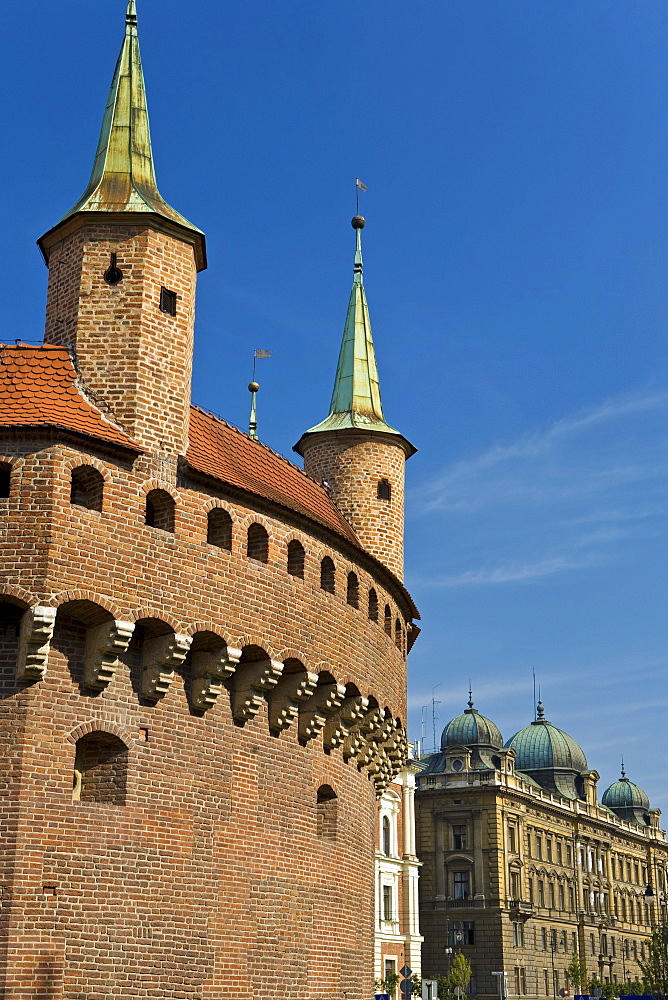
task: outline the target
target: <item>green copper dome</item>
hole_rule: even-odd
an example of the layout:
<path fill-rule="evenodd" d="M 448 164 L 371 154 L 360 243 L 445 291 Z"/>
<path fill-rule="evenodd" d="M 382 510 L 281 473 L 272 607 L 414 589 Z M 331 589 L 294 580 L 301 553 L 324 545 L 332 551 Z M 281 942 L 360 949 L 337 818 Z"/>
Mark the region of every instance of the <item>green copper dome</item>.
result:
<path fill-rule="evenodd" d="M 441 739 L 441 750 L 454 746 L 484 746 L 502 750 L 503 744 L 503 738 L 499 729 L 492 721 L 481 715 L 473 706 L 473 701 L 470 697 L 469 708 L 448 723 L 443 731 Z"/>
<path fill-rule="evenodd" d="M 622 765 L 621 777 L 610 786 L 604 793 L 602 797 L 602 804 L 608 807 L 621 818 L 644 825 L 648 823 L 647 814 L 650 808 L 649 798 L 643 789 L 628 779 Z"/>
<path fill-rule="evenodd" d="M 517 771 L 526 772 L 542 786 L 568 798 L 580 798 L 581 794 L 576 779 L 581 773 L 588 770 L 586 758 L 580 746 L 571 736 L 554 726 L 544 718 L 544 710 L 542 702 L 538 702 L 538 718 L 528 726 L 522 729 L 507 741 L 506 748 L 512 748 L 516 755 L 515 767 Z"/>

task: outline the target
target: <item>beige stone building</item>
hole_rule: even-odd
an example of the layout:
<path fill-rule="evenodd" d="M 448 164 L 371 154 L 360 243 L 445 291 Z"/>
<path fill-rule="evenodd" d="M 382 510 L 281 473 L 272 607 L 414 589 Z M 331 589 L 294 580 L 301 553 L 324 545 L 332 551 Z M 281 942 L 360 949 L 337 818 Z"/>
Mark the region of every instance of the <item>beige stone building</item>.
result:
<path fill-rule="evenodd" d="M 447 974 L 453 951 L 461 950 L 470 960 L 474 975 L 468 992 L 481 996 L 499 996 L 499 973 L 505 973 L 509 996 L 553 997 L 569 985 L 567 969 L 575 952 L 591 976 L 618 983 L 637 978 L 653 922 L 666 917 L 668 848 L 657 809 L 651 809 L 647 795 L 624 774 L 598 800 L 596 771 L 590 770 L 581 747 L 567 734 L 547 721 L 540 702 L 535 720 L 504 743 L 497 725 L 477 712 L 471 699 L 468 708 L 444 728 L 440 751 L 422 759 L 425 767 L 416 778 L 417 853 L 422 863 L 420 882 L 420 924 L 424 938 L 422 967 L 424 975 Z"/>

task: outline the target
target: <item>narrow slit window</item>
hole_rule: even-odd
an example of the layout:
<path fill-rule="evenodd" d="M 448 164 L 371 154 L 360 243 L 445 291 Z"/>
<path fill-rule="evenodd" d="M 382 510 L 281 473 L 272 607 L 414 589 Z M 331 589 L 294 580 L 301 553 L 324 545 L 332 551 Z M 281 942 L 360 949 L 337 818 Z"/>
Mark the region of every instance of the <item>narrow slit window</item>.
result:
<path fill-rule="evenodd" d="M 379 614 L 379 605 L 377 593 L 373 588 L 369 590 L 368 601 L 368 619 L 377 623 Z"/>
<path fill-rule="evenodd" d="M 9 498 L 10 494 L 11 466 L 7 463 L 0 463 L 0 498 L 5 499 Z"/>
<path fill-rule="evenodd" d="M 335 593 L 335 566 L 333 561 L 330 557 L 326 556 L 321 561 L 320 583 L 321 589 L 330 593 Z"/>
<path fill-rule="evenodd" d="M 391 610 L 389 605 L 386 605 L 384 611 L 384 630 L 387 635 L 392 637 L 393 626 L 392 615 Z"/>
<path fill-rule="evenodd" d="M 385 477 L 379 480 L 377 487 L 377 498 L 382 500 L 389 501 L 391 500 L 391 484 Z"/>
<path fill-rule="evenodd" d="M 287 571 L 289 575 L 300 579 L 304 579 L 305 559 L 305 552 L 304 548 L 298 540 L 292 540 L 288 543 L 287 554 Z"/>
<path fill-rule="evenodd" d="M 359 583 L 357 575 L 353 572 L 349 572 L 347 580 L 347 593 L 346 598 L 349 605 L 355 608 L 359 608 Z"/>
<path fill-rule="evenodd" d="M 172 316 L 176 316 L 176 312 L 177 292 L 168 289 L 163 286 L 160 291 L 160 310 L 165 313 Z"/>

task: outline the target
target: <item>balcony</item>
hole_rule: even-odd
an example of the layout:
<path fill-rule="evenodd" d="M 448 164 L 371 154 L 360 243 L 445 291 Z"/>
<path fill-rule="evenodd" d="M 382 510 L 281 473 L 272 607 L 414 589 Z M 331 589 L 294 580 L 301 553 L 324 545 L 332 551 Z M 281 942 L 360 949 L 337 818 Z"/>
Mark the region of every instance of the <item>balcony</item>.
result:
<path fill-rule="evenodd" d="M 512 915 L 525 919 L 532 916 L 534 912 L 534 904 L 524 899 L 512 898 L 507 899 L 507 906 Z"/>
<path fill-rule="evenodd" d="M 485 908 L 486 902 L 484 897 L 471 897 L 463 899 L 456 899 L 449 897 L 445 900 L 444 907 L 446 909 L 476 909 Z"/>

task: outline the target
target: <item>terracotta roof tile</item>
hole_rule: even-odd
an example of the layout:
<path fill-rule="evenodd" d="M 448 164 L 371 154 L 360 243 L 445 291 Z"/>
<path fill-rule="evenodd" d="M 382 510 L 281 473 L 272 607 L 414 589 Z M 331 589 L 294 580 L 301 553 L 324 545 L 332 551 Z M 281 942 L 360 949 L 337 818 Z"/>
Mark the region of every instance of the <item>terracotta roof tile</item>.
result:
<path fill-rule="evenodd" d="M 191 410 L 189 447 L 185 457 L 191 467 L 233 486 L 270 500 L 320 523 L 359 546 L 359 542 L 353 530 L 330 498 L 325 489 L 305 475 L 303 471 L 261 443 L 252 439 L 224 421 L 194 406 Z"/>
<path fill-rule="evenodd" d="M 142 450 L 136 443 L 114 424 L 87 398 L 78 383 L 77 374 L 67 349 L 48 345 L 38 347 L 22 344 L 14 346 L 0 344 L 0 426 L 19 426 L 50 425 L 73 431 L 124 446 L 138 452 Z"/>

